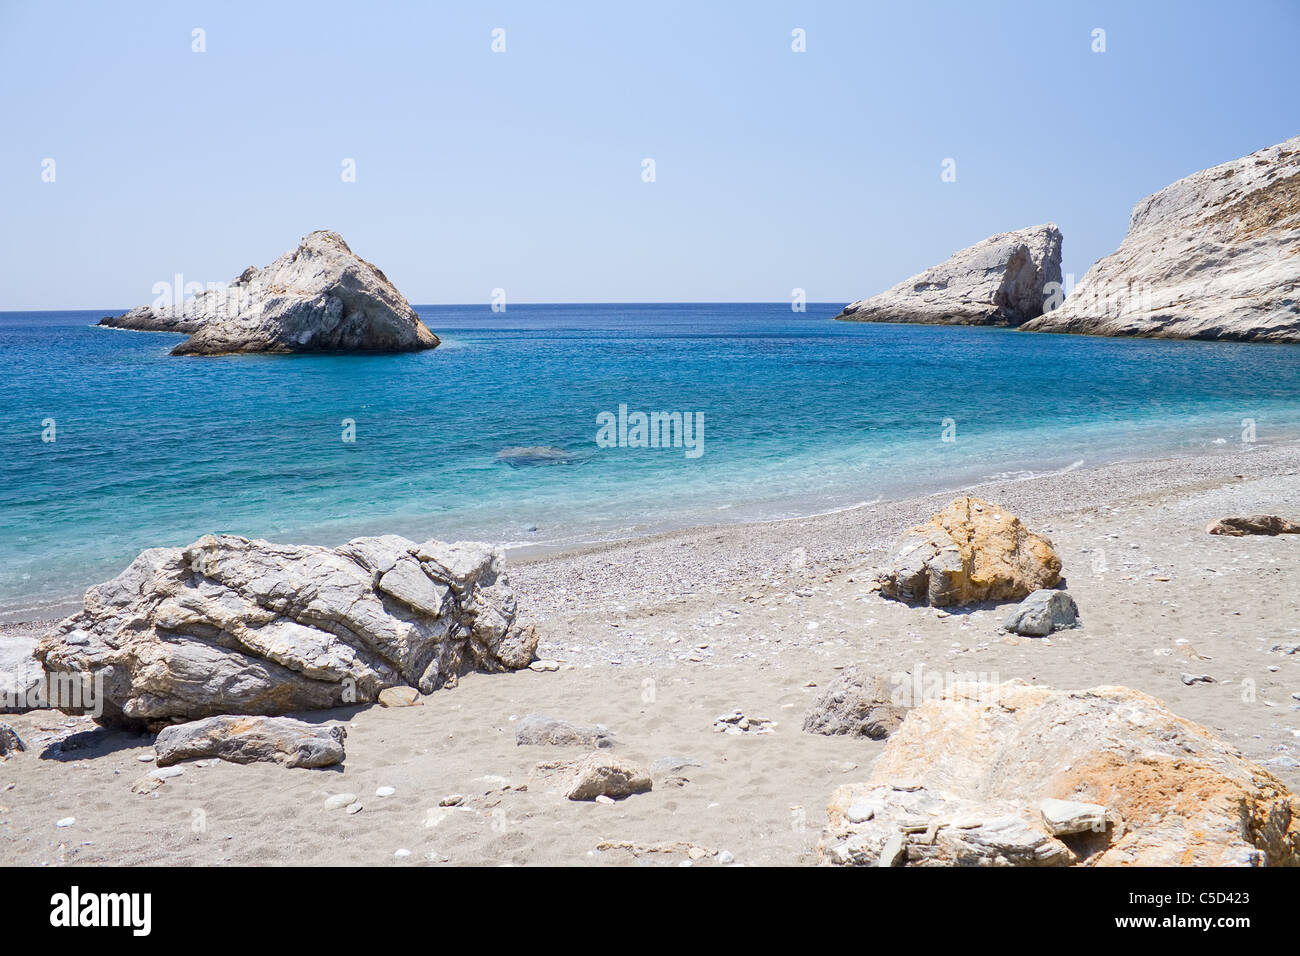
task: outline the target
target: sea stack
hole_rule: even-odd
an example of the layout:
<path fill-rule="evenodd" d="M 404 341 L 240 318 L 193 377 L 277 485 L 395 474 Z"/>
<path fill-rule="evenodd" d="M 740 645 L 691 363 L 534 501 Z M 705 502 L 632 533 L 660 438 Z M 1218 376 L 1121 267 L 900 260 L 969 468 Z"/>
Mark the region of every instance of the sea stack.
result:
<path fill-rule="evenodd" d="M 1017 326 L 1043 313 L 1045 299 L 1060 289 L 1062 234 L 1053 222 L 1029 228 L 995 235 L 953 254 L 949 259 L 873 297 L 851 303 L 835 318 L 848 321 Z"/>
<path fill-rule="evenodd" d="M 1238 159 L 1193 174 L 1138 202 L 1131 215 L 1129 231 L 1117 251 L 1097 262 L 1058 308 L 1025 325 L 1024 330 L 1123 336 L 1300 343 L 1300 140 L 1298 136 Z"/>
<path fill-rule="evenodd" d="M 105 317 L 99 325 L 132 330 L 184 332 L 191 336 L 172 350 L 172 355 L 213 355 L 234 353 L 361 352 L 406 352 L 437 348 L 440 340 L 426 327 L 404 297 L 377 267 L 355 255 L 337 232 L 321 230 L 308 235 L 295 247 L 264 268 L 249 267 L 227 286 L 207 290 L 183 303 L 163 308 L 140 306 L 118 317 Z"/>

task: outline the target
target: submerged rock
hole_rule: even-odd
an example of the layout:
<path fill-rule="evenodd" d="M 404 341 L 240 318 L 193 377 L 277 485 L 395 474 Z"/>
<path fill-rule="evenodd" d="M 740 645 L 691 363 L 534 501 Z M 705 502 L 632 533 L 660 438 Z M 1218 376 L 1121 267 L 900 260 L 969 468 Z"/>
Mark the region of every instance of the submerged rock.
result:
<path fill-rule="evenodd" d="M 966 495 L 931 517 L 929 521 L 904 533 L 894 545 L 878 578 L 882 594 L 891 598 L 938 607 L 965 605 L 985 601 L 1019 600 L 1038 589 L 1054 587 L 1060 579 L 1061 562 L 1049 540 L 1029 531 L 1015 515 L 997 505 Z"/>
<path fill-rule="evenodd" d="M 1238 159 L 1197 172 L 1140 201 L 1133 210 L 1127 235 L 1116 251 L 1096 262 L 1060 306 L 1025 325 L 1024 330 L 1108 335 L 1285 342 L 1300 342 L 1300 140 L 1298 136 Z"/>
<path fill-rule="evenodd" d="M 873 297 L 851 303 L 835 318 L 852 321 L 1015 326 L 1042 314 L 1047 297 L 1060 289 L 1062 234 L 1053 222 L 994 236 L 954 253 L 949 259 Z"/>
<path fill-rule="evenodd" d="M 805 715 L 802 729 L 806 732 L 830 735 L 842 735 L 880 740 L 886 738 L 898 728 L 906 714 L 906 708 L 894 703 L 892 690 L 886 681 L 875 675 L 866 673 L 855 666 L 850 666 L 837 676 Z"/>
<path fill-rule="evenodd" d="M 121 316 L 104 318 L 99 325 L 124 329 L 189 333 L 191 337 L 173 349 L 173 355 L 209 355 L 246 352 L 280 353 L 334 351 L 405 352 L 436 348 L 440 340 L 426 327 L 404 297 L 378 268 L 355 255 L 336 232 L 315 231 L 265 268 L 250 267 L 228 286 L 210 289 L 181 304 L 165 307 L 141 306 Z"/>
<path fill-rule="evenodd" d="M 1240 517 L 1226 517 L 1210 523 L 1206 529 L 1208 534 L 1232 536 L 1259 535 L 1273 536 L 1286 533 L 1300 533 L 1300 522 L 1296 522 L 1273 515 L 1253 515 Z"/>
<path fill-rule="evenodd" d="M 514 467 L 538 465 L 570 464 L 581 460 L 581 456 L 558 446 L 522 446 L 505 448 L 496 453 L 497 460 Z"/>
<path fill-rule="evenodd" d="M 1059 629 L 1077 627 L 1079 622 L 1077 605 L 1071 596 L 1061 590 L 1041 589 L 1031 593 L 1007 616 L 1002 625 L 1004 629 L 1025 636 L 1045 636 Z"/>
<path fill-rule="evenodd" d="M 216 757 L 233 763 L 272 762 L 288 767 L 314 768 L 333 765 L 344 761 L 346 729 L 340 725 L 318 725 L 284 717 L 216 716 L 164 728 L 158 735 L 155 745 L 158 767 L 167 767 L 187 759 Z"/>
<path fill-rule="evenodd" d="M 828 823 L 817 851 L 822 862 L 857 865 L 970 865 L 974 866 L 1117 865 L 1159 866 L 1300 865 L 1300 803 L 1282 782 L 1203 727 L 1170 713 L 1159 701 L 1126 687 L 1103 687 L 1069 693 L 1014 681 L 1003 684 L 962 684 L 916 707 L 890 738 L 866 782 L 837 788 L 828 805 Z"/>
<path fill-rule="evenodd" d="M 102 723 L 153 730 L 171 723 L 216 715 L 245 714 L 275 715 L 374 701 L 384 688 L 407 685 L 427 694 L 471 670 L 498 671 L 525 667 L 533 658 L 539 638 L 534 628 L 517 620 L 516 602 L 496 552 L 475 543 L 412 542 L 399 536 L 357 538 L 336 549 L 276 544 L 232 535 L 206 536 L 187 547 L 145 550 L 120 576 L 86 591 L 84 610 L 60 623 L 35 649 L 46 672 L 84 675 L 102 683 Z"/>

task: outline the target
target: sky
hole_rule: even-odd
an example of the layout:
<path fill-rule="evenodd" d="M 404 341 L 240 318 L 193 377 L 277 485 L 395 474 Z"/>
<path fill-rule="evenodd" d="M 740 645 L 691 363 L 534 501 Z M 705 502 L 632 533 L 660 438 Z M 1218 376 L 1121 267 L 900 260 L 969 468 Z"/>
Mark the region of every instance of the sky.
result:
<path fill-rule="evenodd" d="M 1182 176 L 1300 134 L 1296 71 L 1300 2 L 918 2 L 386 3 L 382 2 L 48 3 L 0 1 L 0 310 L 121 309 L 152 301 L 155 282 L 228 282 L 249 265 L 265 265 L 313 229 L 333 228 L 416 304 L 489 303 L 496 288 L 511 302 L 783 301 L 802 288 L 809 301 L 842 303 L 877 293 L 987 236 L 1052 220 L 1064 233 L 1064 271 L 1077 278 L 1122 241 L 1134 203 Z M 496 30 L 504 30 L 504 53 L 492 50 Z"/>

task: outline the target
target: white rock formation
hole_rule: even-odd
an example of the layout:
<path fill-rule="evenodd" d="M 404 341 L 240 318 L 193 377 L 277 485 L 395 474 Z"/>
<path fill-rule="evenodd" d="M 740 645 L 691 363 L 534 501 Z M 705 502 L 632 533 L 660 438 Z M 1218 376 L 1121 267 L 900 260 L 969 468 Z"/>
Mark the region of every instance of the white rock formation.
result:
<path fill-rule="evenodd" d="M 1023 326 L 1024 330 L 1126 336 L 1240 340 L 1270 342 L 1300 342 L 1300 140 L 1298 136 L 1238 159 L 1187 176 L 1138 203 L 1132 213 L 1128 233 L 1116 252 L 1098 261 L 1058 308 Z"/>
<path fill-rule="evenodd" d="M 996 235 L 955 253 L 948 260 L 873 297 L 851 303 L 835 318 L 854 321 L 1016 326 L 1043 313 L 1045 301 L 1060 288 L 1062 234 L 1053 222 L 1034 227 Z"/>
<path fill-rule="evenodd" d="M 191 337 L 172 350 L 174 355 L 208 355 L 247 352 L 279 353 L 325 351 L 404 352 L 436 348 L 440 341 L 423 323 L 407 301 L 379 269 L 354 254 L 336 232 L 315 231 L 264 269 L 250 267 L 228 286 L 207 290 L 180 304 L 165 308 L 141 305 L 122 316 L 104 318 L 99 324 L 127 330 L 187 332 Z"/>
<path fill-rule="evenodd" d="M 206 536 L 187 547 L 145 550 L 119 577 L 87 590 L 83 611 L 63 621 L 39 643 L 34 653 L 47 672 L 86 675 L 98 689 L 101 723 L 154 730 L 171 723 L 216 715 L 276 715 L 372 701 L 388 686 L 410 685 L 426 693 L 453 683 L 468 670 L 498 671 L 525 667 L 534 659 L 538 638 L 534 627 L 516 620 L 516 603 L 496 552 L 476 544 L 415 543 L 398 536 L 358 538 L 336 549 L 273 544 L 232 535 Z"/>

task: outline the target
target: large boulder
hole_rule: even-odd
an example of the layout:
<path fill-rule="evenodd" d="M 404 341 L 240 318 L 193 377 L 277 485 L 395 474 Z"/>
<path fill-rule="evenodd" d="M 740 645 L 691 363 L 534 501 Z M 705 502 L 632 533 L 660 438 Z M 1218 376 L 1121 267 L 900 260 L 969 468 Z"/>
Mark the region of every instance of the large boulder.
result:
<path fill-rule="evenodd" d="M 1046 636 L 1059 629 L 1079 626 L 1078 608 L 1073 598 L 1064 591 L 1049 589 L 1041 589 L 1033 592 L 1011 611 L 1001 625 L 1006 630 L 1025 636 Z"/>
<path fill-rule="evenodd" d="M 1003 684 L 960 684 L 915 708 L 890 738 L 866 782 L 837 788 L 828 805 L 828 823 L 817 851 L 822 862 L 857 865 L 1300 865 L 1300 804 L 1283 783 L 1203 727 L 1172 714 L 1157 700 L 1123 686 L 1064 692 L 1014 681 Z"/>
<path fill-rule="evenodd" d="M 949 259 L 873 297 L 853 302 L 834 318 L 853 321 L 1015 326 L 1042 314 L 1046 301 L 1060 290 L 1062 234 L 1053 222 L 994 236 L 954 253 Z"/>
<path fill-rule="evenodd" d="M 192 336 L 172 350 L 174 355 L 208 355 L 245 352 L 307 352 L 330 351 L 404 352 L 436 348 L 440 341 L 422 322 L 407 301 L 378 268 L 355 255 L 337 233 L 321 230 L 306 236 L 296 248 L 285 253 L 265 268 L 250 267 L 228 285 L 207 290 L 182 303 L 167 302 L 138 307 L 121 316 L 103 318 L 100 325 L 131 330 L 184 332 Z"/>
<path fill-rule="evenodd" d="M 1060 579 L 1061 562 L 1049 540 L 1029 531 L 1017 517 L 1003 508 L 969 495 L 957 499 L 927 522 L 904 533 L 894 545 L 878 577 L 884 596 L 915 603 L 939 607 L 964 605 L 986 601 L 1020 600 L 1037 589 L 1054 587 Z"/>
<path fill-rule="evenodd" d="M 516 603 L 496 551 L 473 543 L 413 542 L 398 536 L 358 538 L 336 549 L 275 544 L 232 535 L 206 536 L 187 547 L 145 550 L 119 577 L 87 590 L 83 610 L 59 624 L 34 650 L 47 672 L 87 675 L 99 690 L 102 723 L 149 729 L 206 716 L 237 714 L 278 715 L 375 700 L 385 687 L 410 685 L 425 693 L 453 683 L 468 670 L 498 671 L 525 667 L 534 657 L 538 639 L 534 627 L 517 621 Z"/>
<path fill-rule="evenodd" d="M 1061 305 L 1023 326 L 1024 330 L 1112 335 L 1300 343 L 1300 140 L 1298 136 L 1229 162 L 1197 172 L 1140 201 L 1132 211 L 1128 232 L 1116 252 L 1096 262 Z"/>

